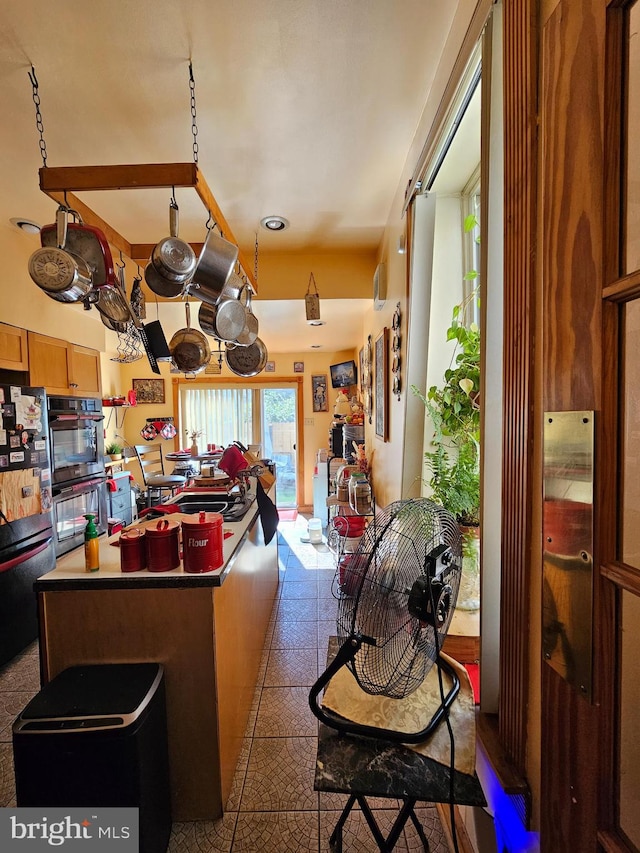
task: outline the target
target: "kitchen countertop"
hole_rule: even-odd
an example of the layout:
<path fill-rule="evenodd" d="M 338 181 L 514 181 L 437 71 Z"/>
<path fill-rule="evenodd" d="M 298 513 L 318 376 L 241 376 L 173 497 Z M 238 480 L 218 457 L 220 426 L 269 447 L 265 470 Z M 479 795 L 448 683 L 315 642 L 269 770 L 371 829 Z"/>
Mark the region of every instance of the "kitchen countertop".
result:
<path fill-rule="evenodd" d="M 223 523 L 223 532 L 227 535 L 223 542 L 223 565 L 218 569 L 202 574 L 185 573 L 182 566 L 168 572 L 151 572 L 147 570 L 125 573 L 120 571 L 120 553 L 118 545 L 110 544 L 118 541 L 120 533 L 100 537 L 100 570 L 90 573 L 85 571 L 84 548 L 80 547 L 57 560 L 55 569 L 39 578 L 34 585 L 35 592 L 44 592 L 57 589 L 114 589 L 220 587 L 232 566 L 237 552 L 252 525 L 259 522 L 257 504 L 255 500 L 241 520 Z M 173 513 L 162 517 L 180 522 L 184 519 L 192 521 L 197 517 L 193 514 Z M 156 520 L 150 522 L 143 519 L 126 529 L 155 524 Z"/>

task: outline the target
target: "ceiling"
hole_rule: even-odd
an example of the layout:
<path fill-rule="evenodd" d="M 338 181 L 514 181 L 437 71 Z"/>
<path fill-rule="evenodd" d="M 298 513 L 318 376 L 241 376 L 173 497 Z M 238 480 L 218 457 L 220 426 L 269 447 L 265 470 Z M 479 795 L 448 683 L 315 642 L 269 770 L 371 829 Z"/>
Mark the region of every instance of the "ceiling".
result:
<path fill-rule="evenodd" d="M 52 221 L 56 205 L 38 190 L 38 169 L 42 164 L 28 72 L 32 63 L 38 77 L 48 166 L 191 162 L 193 155 L 188 65 L 191 57 L 194 72 L 199 166 L 244 253 L 251 258 L 257 231 L 262 251 L 375 250 L 379 244 L 404 165 L 458 4 L 449 0 L 129 0 L 63 0 L 59 3 L 31 0 L 27 3 L 4 3 L 0 47 L 0 144 L 3 154 L 0 170 L 0 222 L 19 216 L 43 223 Z M 155 242 L 166 234 L 169 194 L 165 189 L 85 194 L 81 197 L 131 242 Z M 207 215 L 193 190 L 177 189 L 182 237 L 195 242 L 203 240 Z M 281 345 L 291 351 L 309 348 L 309 332 L 301 299 L 283 324 L 283 305 L 259 304 L 266 317 L 277 310 L 280 329 L 298 327 L 297 339 Z M 347 300 L 341 308 L 323 308 L 323 318 L 345 321 L 349 330 L 362 312 L 362 300 Z M 291 228 L 276 235 L 259 228 L 260 219 L 274 213 L 288 218 Z"/>

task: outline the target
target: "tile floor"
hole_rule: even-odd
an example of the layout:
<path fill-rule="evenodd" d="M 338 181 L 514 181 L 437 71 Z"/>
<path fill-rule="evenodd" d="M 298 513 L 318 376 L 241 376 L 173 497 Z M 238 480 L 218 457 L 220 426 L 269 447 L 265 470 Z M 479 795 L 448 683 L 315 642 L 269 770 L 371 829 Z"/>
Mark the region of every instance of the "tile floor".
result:
<path fill-rule="evenodd" d="M 306 532 L 306 518 L 299 516 L 296 521 L 282 521 L 279 528 L 280 586 L 268 631 L 254 704 L 232 791 L 222 820 L 174 824 L 168 853 L 294 853 L 330 851 L 329 839 L 347 796 L 315 792 L 313 786 L 318 724 L 308 705 L 308 690 L 324 667 L 328 637 L 335 632 L 336 603 L 331 591 L 334 568 L 333 556 L 325 546 L 302 543 L 299 538 Z M 11 726 L 14 718 L 40 687 L 36 643 L 0 670 L 0 807 L 15 805 L 11 737 Z M 343 841 L 345 853 L 374 853 L 378 849 L 359 810 L 353 810 L 345 827 Z M 416 809 L 433 853 L 446 853 L 449 849 L 434 806 Z M 397 812 L 396 801 L 373 800 L 376 818 L 383 831 L 389 830 Z M 399 853 L 423 849 L 410 821 L 395 848 Z"/>

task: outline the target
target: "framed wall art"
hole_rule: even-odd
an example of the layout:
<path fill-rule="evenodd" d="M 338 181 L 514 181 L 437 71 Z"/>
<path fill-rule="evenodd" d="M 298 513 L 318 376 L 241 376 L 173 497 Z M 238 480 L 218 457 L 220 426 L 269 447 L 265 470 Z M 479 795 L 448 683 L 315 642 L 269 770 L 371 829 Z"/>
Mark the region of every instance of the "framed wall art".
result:
<path fill-rule="evenodd" d="M 137 403 L 140 404 L 165 404 L 165 396 L 164 379 L 132 379 L 132 385 L 133 389 L 136 393 Z"/>
<path fill-rule="evenodd" d="M 298 361 L 294 361 L 293 365 L 294 373 L 303 373 L 304 371 L 304 362 Z"/>
<path fill-rule="evenodd" d="M 388 385 L 389 363 L 389 330 L 385 327 L 375 341 L 374 352 L 374 368 L 375 372 L 374 387 L 374 415 L 376 435 L 384 441 L 388 441 Z"/>
<path fill-rule="evenodd" d="M 312 385 L 312 390 L 313 412 L 328 412 L 327 375 L 312 375 L 311 379 Z"/>
<path fill-rule="evenodd" d="M 275 362 L 270 360 L 266 362 L 265 368 L 265 372 L 275 372 L 276 369 Z"/>

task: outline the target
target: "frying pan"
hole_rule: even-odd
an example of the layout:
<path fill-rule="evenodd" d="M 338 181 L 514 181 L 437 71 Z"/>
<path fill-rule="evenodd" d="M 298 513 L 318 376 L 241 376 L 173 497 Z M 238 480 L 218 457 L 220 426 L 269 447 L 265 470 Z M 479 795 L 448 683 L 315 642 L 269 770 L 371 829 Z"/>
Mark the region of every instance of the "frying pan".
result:
<path fill-rule="evenodd" d="M 238 376 L 248 377 L 252 377 L 260 373 L 264 368 L 266 364 L 268 356 L 267 348 L 260 338 L 258 338 L 250 345 L 245 347 L 239 346 L 231 346 L 227 345 L 225 353 L 225 360 L 230 370 Z"/>
<path fill-rule="evenodd" d="M 84 259 L 92 271 L 92 285 L 94 289 L 107 285 L 116 285 L 112 254 L 107 240 L 103 232 L 98 228 L 83 224 L 78 214 L 73 211 L 68 211 L 78 218 L 79 222 L 67 222 L 66 227 L 66 240 L 63 247 L 68 251 Z M 46 247 L 52 247 L 57 245 L 57 224 L 43 226 L 41 230 L 41 246 Z"/>
<path fill-rule="evenodd" d="M 43 246 L 31 255 L 28 266 L 30 277 L 45 293 L 56 301 L 74 303 L 83 300 L 92 289 L 92 271 L 88 263 L 81 257 L 66 249 L 67 223 L 67 208 L 61 205 L 56 214 L 56 246 Z"/>

